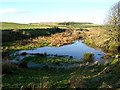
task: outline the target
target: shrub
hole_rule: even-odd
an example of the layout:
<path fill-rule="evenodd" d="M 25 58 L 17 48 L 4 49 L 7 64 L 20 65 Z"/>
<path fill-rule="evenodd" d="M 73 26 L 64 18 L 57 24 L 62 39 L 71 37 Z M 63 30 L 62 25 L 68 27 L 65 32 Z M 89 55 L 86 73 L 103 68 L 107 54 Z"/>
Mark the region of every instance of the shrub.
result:
<path fill-rule="evenodd" d="M 27 63 L 27 61 L 23 60 L 19 62 L 18 67 L 21 68 L 28 68 Z"/>
<path fill-rule="evenodd" d="M 26 52 L 22 52 L 21 55 L 27 55 L 27 53 Z"/>
<path fill-rule="evenodd" d="M 94 55 L 93 53 L 85 53 L 84 56 L 84 61 L 87 62 L 92 62 L 94 58 L 93 59 Z"/>
<path fill-rule="evenodd" d="M 5 74 L 10 74 L 17 70 L 18 70 L 18 69 L 17 65 L 13 64 L 14 63 L 4 62 L 6 63 L 2 63 L 2 73 Z"/>

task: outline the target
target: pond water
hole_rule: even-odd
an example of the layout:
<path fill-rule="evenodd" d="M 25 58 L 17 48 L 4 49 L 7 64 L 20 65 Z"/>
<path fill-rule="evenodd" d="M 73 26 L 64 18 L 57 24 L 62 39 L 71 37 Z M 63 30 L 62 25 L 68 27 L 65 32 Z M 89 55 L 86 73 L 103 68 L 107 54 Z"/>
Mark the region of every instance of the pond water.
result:
<path fill-rule="evenodd" d="M 83 55 L 86 53 L 93 53 L 94 55 L 94 61 L 98 61 L 98 62 L 102 63 L 106 60 L 102 60 L 101 56 L 102 57 L 105 56 L 105 53 L 100 50 L 95 49 L 90 47 L 83 43 L 81 42 L 83 41 L 76 41 L 72 44 L 59 47 L 44 47 L 31 50 L 21 50 L 13 54 L 21 54 L 22 52 L 26 52 L 30 54 L 37 53 L 46 53 L 52 55 L 57 55 L 55 54 L 60 55 L 66 55 L 71 56 L 75 59 L 82 60 L 83 59 Z"/>

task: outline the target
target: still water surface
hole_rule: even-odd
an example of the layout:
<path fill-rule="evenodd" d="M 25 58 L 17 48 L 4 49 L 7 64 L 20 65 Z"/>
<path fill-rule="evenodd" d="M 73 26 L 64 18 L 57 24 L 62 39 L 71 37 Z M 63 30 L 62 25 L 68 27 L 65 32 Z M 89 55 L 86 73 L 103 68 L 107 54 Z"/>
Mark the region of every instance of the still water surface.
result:
<path fill-rule="evenodd" d="M 66 55 L 71 56 L 75 59 L 82 60 L 83 59 L 83 55 L 86 53 L 94 53 L 94 61 L 99 61 L 101 63 L 105 61 L 100 58 L 106 55 L 105 54 L 105 53 L 100 50 L 95 49 L 90 47 L 83 43 L 81 42 L 83 41 L 76 41 L 72 44 L 59 47 L 44 47 L 31 50 L 21 50 L 15 53 L 19 54 L 23 52 L 26 52 L 30 54 L 35 53 L 46 53 L 52 55 L 57 55 L 55 54 L 60 55 Z"/>

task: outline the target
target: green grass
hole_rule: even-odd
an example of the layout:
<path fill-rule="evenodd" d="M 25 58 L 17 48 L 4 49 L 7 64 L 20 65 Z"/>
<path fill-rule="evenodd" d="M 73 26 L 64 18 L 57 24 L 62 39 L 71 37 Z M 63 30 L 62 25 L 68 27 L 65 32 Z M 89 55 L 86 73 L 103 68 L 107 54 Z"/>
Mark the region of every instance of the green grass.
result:
<path fill-rule="evenodd" d="M 69 23 L 70 22 L 67 23 L 66 21 L 66 24 L 64 23 L 59 23 L 59 22 L 52 25 L 52 23 L 50 24 L 46 24 L 48 23 L 40 25 L 30 24 L 22 24 L 18 23 L 6 22 L 0 22 L 0 23 L 2 26 L 2 30 L 11 30 L 16 29 L 14 30 L 21 29 L 44 29 L 56 27 L 63 28 L 67 28 L 65 25 L 68 24 L 70 24 L 67 26 L 71 26 L 73 28 L 89 28 L 94 27 L 99 28 L 103 26 L 101 25 L 93 25 L 91 23 L 83 22 L 84 23 L 80 22 L 75 22 L 71 23 L 73 22 Z M 86 24 L 90 24 L 92 25 L 84 25 Z"/>
<path fill-rule="evenodd" d="M 49 63 L 50 65 L 50 63 L 54 64 L 65 63 L 84 63 L 79 60 L 67 59 L 64 59 L 66 58 L 62 59 L 58 56 L 52 57 L 48 57 L 42 56 L 36 55 L 38 56 L 30 56 L 23 59 L 25 61 L 30 61 L 36 63 Z"/>
<path fill-rule="evenodd" d="M 0 22 L 0 23 L 2 26 L 2 30 L 6 30 L 19 29 L 43 29 L 55 27 L 64 27 L 64 25 L 40 25 L 26 24 L 15 23 L 9 22 Z"/>
<path fill-rule="evenodd" d="M 120 75 L 119 77 L 120 71 L 118 70 L 116 70 L 120 68 L 120 63 L 118 59 L 115 59 L 107 62 L 103 65 L 94 65 L 89 67 L 85 70 L 82 68 L 80 68 L 74 72 L 76 73 L 73 74 L 73 76 L 70 81 L 73 82 L 71 86 L 77 88 L 81 88 L 85 87 L 90 88 L 115 88 L 119 87 Z M 107 67 L 108 71 L 106 69 Z"/>
<path fill-rule="evenodd" d="M 24 89 L 25 88 L 33 88 L 31 89 L 38 88 L 73 88 L 85 88 L 83 87 L 92 88 L 107 88 L 111 87 L 115 89 L 116 88 L 119 86 L 120 75 L 119 77 L 120 71 L 118 70 L 120 67 L 120 63 L 118 59 L 115 59 L 107 62 L 103 65 L 94 65 L 90 66 L 86 69 L 82 68 L 75 68 L 67 70 L 62 69 L 56 70 L 58 69 L 52 69 L 47 67 L 39 68 L 28 68 L 20 69 L 16 71 L 11 74 L 7 74 L 4 76 L 3 77 L 3 88 L 9 89 L 10 88 L 16 88 L 20 89 L 22 85 Z M 108 68 L 108 71 L 105 70 L 105 68 Z M 102 74 L 103 72 L 103 76 Z"/>
<path fill-rule="evenodd" d="M 90 27 L 95 28 L 100 28 L 104 26 L 100 25 L 90 25 L 78 24 L 72 24 L 71 27 L 74 28 L 92 28 Z"/>
<path fill-rule="evenodd" d="M 43 27 L 49 27 L 51 26 L 45 25 L 35 25 L 25 24 L 13 23 L 5 22 L 1 22 L 2 24 L 2 30 L 6 30 L 17 29 L 35 29 Z"/>
<path fill-rule="evenodd" d="M 10 75 L 6 75 L 3 79 L 3 87 L 8 89 L 9 88 L 21 88 L 19 87 L 23 86 L 23 88 L 44 88 L 42 87 L 47 88 L 45 87 L 50 88 L 66 88 L 68 87 L 67 83 L 70 76 L 70 72 L 71 74 L 72 70 L 59 70 L 59 71 L 54 69 L 44 68 L 43 69 L 37 68 L 30 68 L 28 69 L 22 69 L 15 73 Z"/>

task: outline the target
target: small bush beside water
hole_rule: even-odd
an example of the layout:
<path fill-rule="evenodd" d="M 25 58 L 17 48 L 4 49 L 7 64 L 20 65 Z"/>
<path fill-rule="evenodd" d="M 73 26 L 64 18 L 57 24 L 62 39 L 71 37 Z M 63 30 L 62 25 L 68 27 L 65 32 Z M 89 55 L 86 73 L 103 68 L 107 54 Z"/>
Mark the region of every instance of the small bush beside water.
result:
<path fill-rule="evenodd" d="M 27 61 L 24 60 L 20 61 L 20 63 L 18 65 L 19 68 L 27 68 L 28 66 L 27 65 Z"/>
<path fill-rule="evenodd" d="M 94 54 L 92 53 L 85 53 L 84 56 L 84 61 L 87 62 L 92 62 L 94 58 Z"/>

